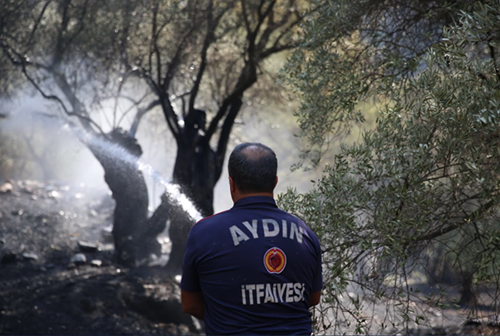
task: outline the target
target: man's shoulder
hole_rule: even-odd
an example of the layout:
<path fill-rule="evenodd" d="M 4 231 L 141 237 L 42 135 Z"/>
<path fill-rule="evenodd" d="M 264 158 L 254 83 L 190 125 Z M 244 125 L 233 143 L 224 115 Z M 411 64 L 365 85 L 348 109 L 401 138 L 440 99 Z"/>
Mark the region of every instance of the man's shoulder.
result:
<path fill-rule="evenodd" d="M 197 224 L 200 223 L 209 222 L 215 220 L 218 218 L 226 216 L 231 212 L 231 209 L 227 209 L 227 210 L 222 211 L 209 216 L 203 218 L 198 221 Z"/>
<path fill-rule="evenodd" d="M 278 209 L 278 211 L 281 211 L 283 217 L 288 219 L 288 220 L 308 228 L 308 226 L 306 222 L 299 217 L 295 215 L 285 211 L 281 209 Z"/>
<path fill-rule="evenodd" d="M 227 209 L 229 210 L 222 211 L 218 213 L 206 217 L 198 221 L 193 227 L 193 229 L 195 228 L 199 230 L 200 229 L 205 228 L 212 225 L 216 225 L 218 223 L 231 216 L 232 209 Z"/>

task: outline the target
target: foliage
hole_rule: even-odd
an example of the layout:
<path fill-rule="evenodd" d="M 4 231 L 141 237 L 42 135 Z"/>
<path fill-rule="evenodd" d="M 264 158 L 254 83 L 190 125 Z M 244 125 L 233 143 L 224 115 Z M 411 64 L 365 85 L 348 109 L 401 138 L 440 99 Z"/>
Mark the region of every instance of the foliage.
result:
<path fill-rule="evenodd" d="M 303 158 L 311 158 L 316 164 L 327 149 L 330 143 L 349 134 L 353 126 L 363 122 L 366 117 L 359 107 L 359 102 L 371 102 L 373 98 L 382 99 L 390 92 L 399 90 L 399 85 L 420 66 L 414 58 L 425 53 L 426 49 L 441 38 L 443 25 L 451 21 L 457 8 L 464 7 L 469 1 L 445 1 L 357 0 L 353 1 L 317 0 L 311 2 L 311 11 L 303 25 L 304 31 L 301 48 L 296 50 L 286 64 L 284 81 L 303 96 L 302 108 L 296 114 L 302 131 L 301 136 L 307 139 L 309 146 L 304 149 Z M 402 81 L 391 81 L 395 77 Z"/>
<path fill-rule="evenodd" d="M 500 3 L 496 0 L 476 4 L 473 11 L 459 12 L 459 20 L 444 31 L 444 38 L 413 63 L 421 65 L 413 77 L 394 77 L 381 84 L 387 87 L 393 84 L 400 89 L 388 91 L 374 131 L 366 132 L 360 142 L 350 147 L 344 146 L 331 165 L 325 168 L 324 175 L 309 193 L 298 194 L 291 190 L 280 196 L 280 203 L 287 209 L 298 214 L 317 232 L 323 248 L 325 289 L 316 327 L 324 332 L 338 334 L 345 330 L 342 323 L 348 318 L 356 320 L 355 332 L 374 333 L 401 331 L 408 333 L 410 329 L 429 323 L 432 309 L 448 307 L 452 302 L 475 310 L 484 304 L 498 314 L 499 292 L 494 290 L 489 292 L 492 296 L 482 302 L 476 295 L 482 285 L 488 288 L 498 288 L 500 284 L 500 224 L 499 220 L 500 190 L 500 89 L 500 75 L 497 64 L 499 51 Z M 452 262 L 455 282 L 447 284 L 437 279 L 428 265 L 435 251 L 441 251 L 442 262 Z M 418 280 L 438 285 L 433 294 L 423 295 L 411 284 Z M 458 287 L 462 294 L 462 302 L 453 302 L 444 295 L 445 288 Z M 385 307 L 377 318 L 367 319 L 363 313 L 371 304 Z M 327 115 L 336 111 L 323 108 L 322 113 Z M 352 292 L 350 298 L 345 298 L 347 292 Z"/>

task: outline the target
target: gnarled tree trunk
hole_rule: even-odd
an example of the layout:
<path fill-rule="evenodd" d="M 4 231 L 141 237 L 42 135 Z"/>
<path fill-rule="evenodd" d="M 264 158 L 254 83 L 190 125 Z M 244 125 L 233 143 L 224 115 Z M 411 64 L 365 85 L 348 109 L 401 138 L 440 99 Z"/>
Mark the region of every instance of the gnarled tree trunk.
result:
<path fill-rule="evenodd" d="M 87 145 L 105 170 L 105 180 L 111 190 L 115 203 L 113 227 L 113 235 L 116 255 L 119 262 L 128 266 L 136 266 L 148 260 L 150 254 L 161 255 L 161 246 L 155 237 L 165 229 L 166 223 L 165 208 L 160 209 L 149 220 L 148 215 L 148 205 L 149 201 L 147 187 L 143 173 L 138 169 L 137 161 L 143 152 L 137 142 L 125 132 L 119 129 L 115 129 L 109 135 L 109 139 L 103 138 Z"/>

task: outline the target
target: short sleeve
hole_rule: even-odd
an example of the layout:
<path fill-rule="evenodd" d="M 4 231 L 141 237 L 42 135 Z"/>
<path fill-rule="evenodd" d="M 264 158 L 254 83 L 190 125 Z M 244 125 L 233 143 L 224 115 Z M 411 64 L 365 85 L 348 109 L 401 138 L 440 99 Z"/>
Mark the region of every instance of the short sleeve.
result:
<path fill-rule="evenodd" d="M 193 233 L 193 230 L 191 230 L 188 237 L 186 244 L 186 248 L 183 261 L 182 272 L 182 277 L 180 286 L 184 291 L 191 292 L 197 292 L 201 291 L 198 274 L 196 267 L 197 253 L 196 244 L 196 240 Z"/>
<path fill-rule="evenodd" d="M 312 293 L 317 292 L 321 290 L 323 286 L 322 275 L 322 256 L 319 241 L 315 235 L 315 248 L 317 256 L 317 266 L 314 274 L 312 286 Z"/>

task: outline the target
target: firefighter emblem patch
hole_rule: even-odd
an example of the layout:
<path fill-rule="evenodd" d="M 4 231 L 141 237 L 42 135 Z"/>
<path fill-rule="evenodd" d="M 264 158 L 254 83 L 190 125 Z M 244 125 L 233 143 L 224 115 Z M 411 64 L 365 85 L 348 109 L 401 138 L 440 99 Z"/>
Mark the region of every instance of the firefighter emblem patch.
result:
<path fill-rule="evenodd" d="M 285 253 L 280 249 L 276 247 L 272 247 L 266 252 L 264 256 L 264 264 L 266 268 L 269 273 L 275 273 L 279 274 L 283 271 L 286 265 L 287 261 Z"/>

